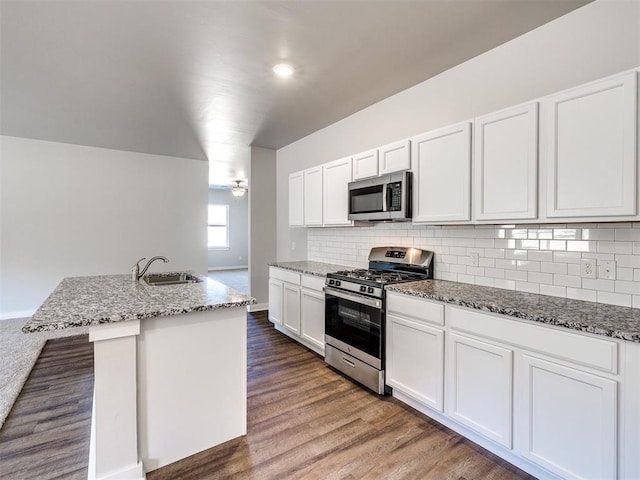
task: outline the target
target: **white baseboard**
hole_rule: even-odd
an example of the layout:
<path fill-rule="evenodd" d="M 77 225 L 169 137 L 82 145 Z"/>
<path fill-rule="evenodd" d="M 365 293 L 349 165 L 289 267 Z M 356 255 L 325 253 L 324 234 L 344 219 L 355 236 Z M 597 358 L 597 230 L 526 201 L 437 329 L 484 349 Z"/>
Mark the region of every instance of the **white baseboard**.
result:
<path fill-rule="evenodd" d="M 36 310 L 23 310 L 25 311 L 20 311 L 8 312 L 0 313 L 0 321 L 3 320 L 8 320 L 12 319 L 30 317 L 34 314 Z"/>
<path fill-rule="evenodd" d="M 269 303 L 260 303 L 259 304 L 249 305 L 247 307 L 247 311 L 250 312 L 263 311 L 268 310 Z"/>
<path fill-rule="evenodd" d="M 215 271 L 233 270 L 242 269 L 248 269 L 248 265 L 242 265 L 238 266 L 234 266 L 214 267 L 208 267 L 208 272 Z"/>

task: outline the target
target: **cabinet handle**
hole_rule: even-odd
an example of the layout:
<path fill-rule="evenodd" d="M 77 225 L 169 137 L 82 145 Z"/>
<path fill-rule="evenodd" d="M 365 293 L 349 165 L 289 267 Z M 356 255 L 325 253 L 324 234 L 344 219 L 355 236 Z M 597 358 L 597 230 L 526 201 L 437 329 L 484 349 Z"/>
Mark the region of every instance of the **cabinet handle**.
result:
<path fill-rule="evenodd" d="M 343 362 L 352 367 L 355 368 L 355 363 L 354 363 L 346 358 L 344 357 L 342 358 Z"/>

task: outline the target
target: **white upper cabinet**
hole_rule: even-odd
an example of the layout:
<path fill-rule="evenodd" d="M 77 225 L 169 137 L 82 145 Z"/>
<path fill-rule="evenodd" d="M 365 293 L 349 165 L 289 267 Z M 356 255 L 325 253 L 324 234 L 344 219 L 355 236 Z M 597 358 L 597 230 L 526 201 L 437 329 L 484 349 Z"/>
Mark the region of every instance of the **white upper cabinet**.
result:
<path fill-rule="evenodd" d="M 378 176 L 379 172 L 378 149 L 371 150 L 354 155 L 353 160 L 353 173 L 352 178 L 355 180 Z"/>
<path fill-rule="evenodd" d="M 471 136 L 471 125 L 468 121 L 462 123 L 417 136 L 411 139 L 413 169 L 414 173 L 414 223 L 466 222 L 470 220 Z"/>
<path fill-rule="evenodd" d="M 304 172 L 296 172 L 289 175 L 289 226 L 304 226 Z"/>
<path fill-rule="evenodd" d="M 342 225 L 352 225 L 352 223 L 348 218 L 348 184 L 352 178 L 352 157 L 347 157 L 323 165 L 323 223 L 325 226 Z"/>
<path fill-rule="evenodd" d="M 404 140 L 402 141 L 393 143 L 379 148 L 379 172 L 381 175 L 409 169 L 411 168 L 411 161 L 410 140 Z"/>
<path fill-rule="evenodd" d="M 543 105 L 545 112 L 543 119 L 548 137 L 548 147 L 544 150 L 547 174 L 546 216 L 551 217 L 599 217 L 632 216 L 638 214 L 636 196 L 637 186 L 636 157 L 637 74 L 632 72 L 576 88 L 545 98 Z"/>
<path fill-rule="evenodd" d="M 531 103 L 477 118 L 474 122 L 474 168 L 473 191 L 474 219 L 479 220 L 537 219 L 537 186 L 538 148 L 538 103 Z"/>
<path fill-rule="evenodd" d="M 322 203 L 323 199 L 323 173 L 322 166 L 304 170 L 304 224 L 307 226 L 322 226 L 323 220 L 323 207 Z"/>

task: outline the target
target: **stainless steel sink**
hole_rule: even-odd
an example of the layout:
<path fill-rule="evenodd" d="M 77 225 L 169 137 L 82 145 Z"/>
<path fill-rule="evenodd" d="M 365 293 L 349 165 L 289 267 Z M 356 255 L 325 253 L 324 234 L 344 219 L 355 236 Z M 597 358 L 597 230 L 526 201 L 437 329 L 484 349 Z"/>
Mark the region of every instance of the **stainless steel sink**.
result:
<path fill-rule="evenodd" d="M 153 286 L 174 285 L 194 283 L 200 283 L 202 280 L 190 273 L 184 272 L 177 272 L 175 273 L 166 273 L 148 274 L 143 276 L 143 280 L 149 285 Z"/>

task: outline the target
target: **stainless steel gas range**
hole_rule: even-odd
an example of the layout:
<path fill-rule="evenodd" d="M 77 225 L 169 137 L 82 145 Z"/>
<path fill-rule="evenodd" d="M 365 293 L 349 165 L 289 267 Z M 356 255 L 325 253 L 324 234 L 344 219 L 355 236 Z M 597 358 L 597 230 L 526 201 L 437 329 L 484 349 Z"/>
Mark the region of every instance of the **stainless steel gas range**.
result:
<path fill-rule="evenodd" d="M 385 394 L 384 370 L 385 366 L 385 295 L 384 286 L 397 283 L 433 278 L 433 252 L 409 247 L 374 247 L 369 253 L 369 268 L 340 271 L 328 274 L 325 289 L 325 362 L 379 394 Z"/>

